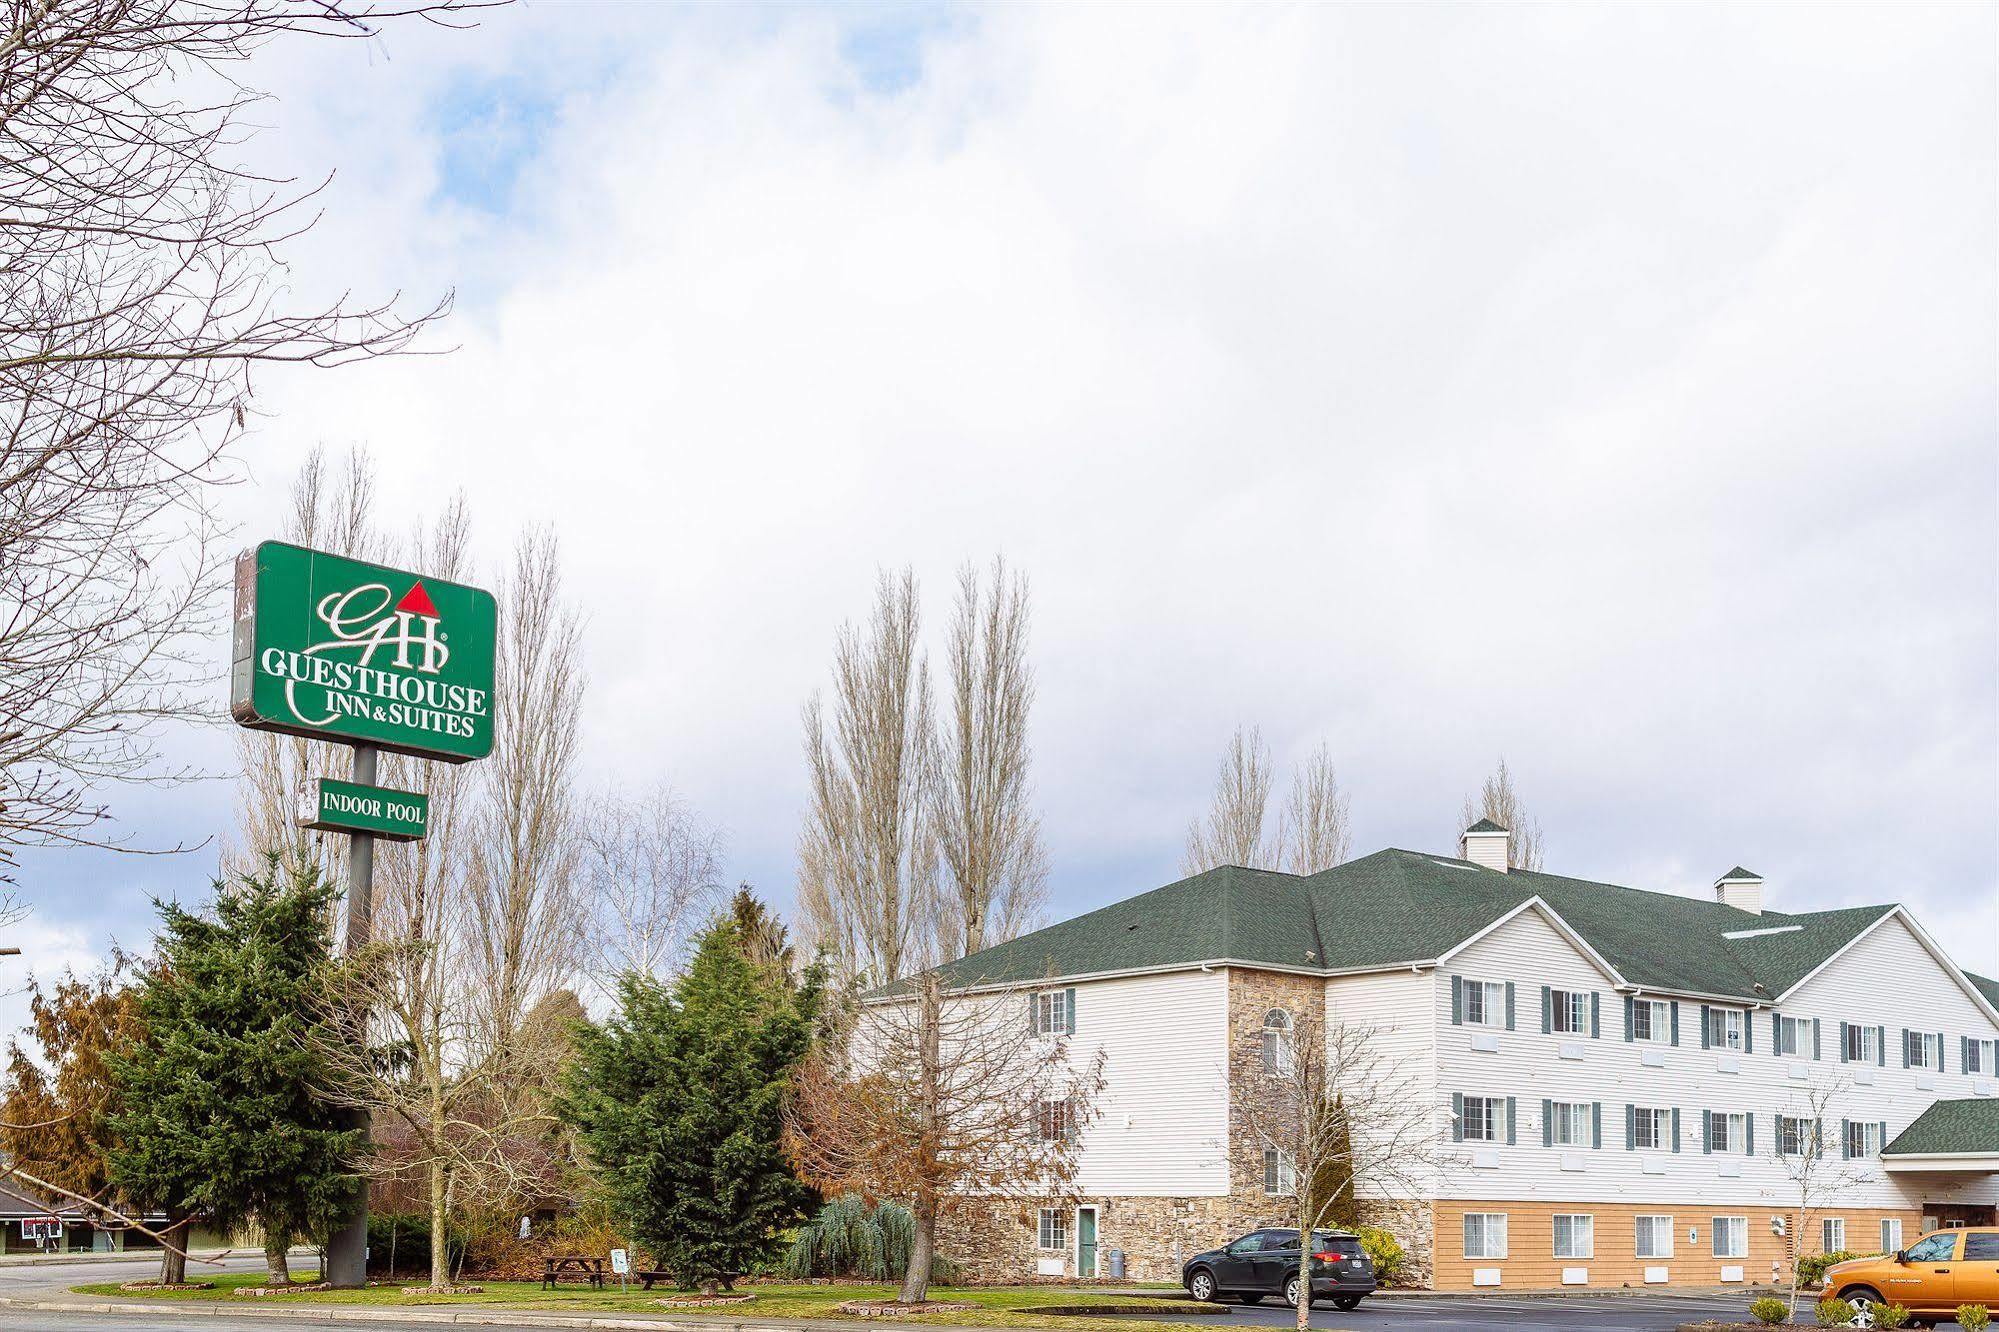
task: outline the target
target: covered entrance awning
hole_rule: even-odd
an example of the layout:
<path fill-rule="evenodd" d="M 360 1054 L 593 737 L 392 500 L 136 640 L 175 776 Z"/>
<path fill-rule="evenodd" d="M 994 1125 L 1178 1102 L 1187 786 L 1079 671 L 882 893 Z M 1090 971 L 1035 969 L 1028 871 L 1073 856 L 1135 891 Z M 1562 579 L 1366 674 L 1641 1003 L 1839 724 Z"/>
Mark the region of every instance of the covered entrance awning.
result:
<path fill-rule="evenodd" d="M 1936 1101 L 1881 1151 L 1884 1171 L 1907 1174 L 1987 1174 L 1999 1172 L 1999 1098 L 1972 1098 Z"/>

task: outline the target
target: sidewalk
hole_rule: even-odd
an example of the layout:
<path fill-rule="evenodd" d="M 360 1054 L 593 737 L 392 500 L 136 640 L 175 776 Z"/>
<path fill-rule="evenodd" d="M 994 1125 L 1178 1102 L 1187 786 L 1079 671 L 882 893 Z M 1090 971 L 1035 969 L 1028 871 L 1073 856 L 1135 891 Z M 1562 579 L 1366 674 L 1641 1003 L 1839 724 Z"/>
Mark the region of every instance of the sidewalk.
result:
<path fill-rule="evenodd" d="M 747 1318 L 695 1316 L 532 1312 L 495 1307 L 456 1309 L 301 1305 L 279 1306 L 255 1300 L 234 1304 L 199 1301 L 115 1301 L 84 1297 L 45 1299 L 0 1297 L 0 1309 L 53 1313 L 111 1314 L 159 1319 L 261 1317 L 267 1319 L 291 1317 L 318 1322 L 342 1322 L 571 1329 L 611 1332 L 854 1332 L 856 1320 L 789 1319 L 759 1321 Z"/>

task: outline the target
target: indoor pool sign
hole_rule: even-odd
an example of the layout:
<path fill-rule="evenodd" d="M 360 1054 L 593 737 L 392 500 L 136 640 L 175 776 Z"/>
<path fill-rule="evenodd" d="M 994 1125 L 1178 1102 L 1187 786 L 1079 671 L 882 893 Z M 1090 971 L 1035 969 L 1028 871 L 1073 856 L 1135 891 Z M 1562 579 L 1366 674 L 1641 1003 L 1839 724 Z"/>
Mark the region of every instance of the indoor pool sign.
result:
<path fill-rule="evenodd" d="M 232 670 L 232 716 L 243 726 L 457 762 L 485 758 L 493 746 L 496 602 L 485 590 L 268 540 L 237 557 Z"/>

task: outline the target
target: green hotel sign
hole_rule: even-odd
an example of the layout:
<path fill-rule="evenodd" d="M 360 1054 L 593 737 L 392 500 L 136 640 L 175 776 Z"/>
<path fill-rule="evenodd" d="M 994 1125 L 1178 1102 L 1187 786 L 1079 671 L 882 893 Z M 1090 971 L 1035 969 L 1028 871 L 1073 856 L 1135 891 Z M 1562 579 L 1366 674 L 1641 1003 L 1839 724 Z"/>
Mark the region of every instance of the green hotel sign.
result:
<path fill-rule="evenodd" d="M 481 589 L 268 540 L 240 556 L 236 565 L 231 714 L 243 726 L 457 762 L 483 758 L 493 749 L 496 607 L 493 594 Z"/>
<path fill-rule="evenodd" d="M 324 831 L 365 832 L 386 840 L 411 841 L 423 838 L 427 829 L 428 799 L 426 795 L 328 778 L 314 779 L 301 794 L 297 813 L 300 826 Z"/>

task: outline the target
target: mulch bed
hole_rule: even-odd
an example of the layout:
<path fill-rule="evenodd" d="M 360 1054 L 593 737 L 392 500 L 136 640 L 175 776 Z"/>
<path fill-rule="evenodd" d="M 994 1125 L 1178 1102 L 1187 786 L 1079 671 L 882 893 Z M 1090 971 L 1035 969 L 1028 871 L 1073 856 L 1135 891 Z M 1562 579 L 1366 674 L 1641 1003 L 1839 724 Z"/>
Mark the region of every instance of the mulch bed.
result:
<path fill-rule="evenodd" d="M 655 1302 L 666 1308 L 688 1308 L 745 1304 L 757 1300 L 755 1293 L 732 1293 L 728 1294 L 704 1295 L 694 1294 L 659 1299 Z"/>
<path fill-rule="evenodd" d="M 292 1283 L 280 1286 L 261 1285 L 236 1288 L 233 1293 L 238 1296 L 257 1297 L 273 1296 L 322 1291 L 332 1289 L 331 1282 L 313 1282 L 309 1283 Z"/>
<path fill-rule="evenodd" d="M 890 1300 L 872 1300 L 868 1301 L 852 1301 L 834 1306 L 837 1312 L 856 1317 L 872 1319 L 890 1319 L 930 1313 L 972 1311 L 981 1308 L 976 1304 L 927 1300 L 913 1303 L 906 1303 Z"/>
<path fill-rule="evenodd" d="M 406 1296 L 434 1295 L 443 1294 L 454 1295 L 483 1293 L 483 1287 L 476 1285 L 454 1285 L 441 1290 L 428 1285 L 402 1287 L 402 1293 Z"/>
<path fill-rule="evenodd" d="M 1805 1324 L 1787 1323 L 1768 1325 L 1757 1322 L 1734 1322 L 1703 1321 L 1679 1325 L 1675 1332 L 1768 1332 L 1770 1327 L 1792 1327 L 1815 1326 L 1815 1324 Z"/>
<path fill-rule="evenodd" d="M 211 1281 L 164 1284 L 155 1279 L 144 1279 L 120 1284 L 119 1290 L 134 1292 L 156 1292 L 205 1291 L 215 1289 L 215 1283 Z"/>

